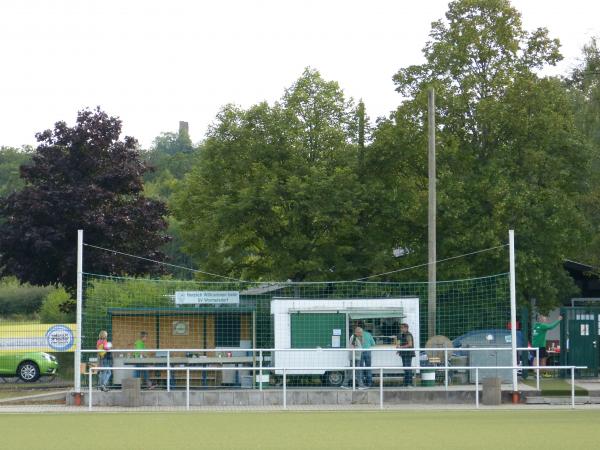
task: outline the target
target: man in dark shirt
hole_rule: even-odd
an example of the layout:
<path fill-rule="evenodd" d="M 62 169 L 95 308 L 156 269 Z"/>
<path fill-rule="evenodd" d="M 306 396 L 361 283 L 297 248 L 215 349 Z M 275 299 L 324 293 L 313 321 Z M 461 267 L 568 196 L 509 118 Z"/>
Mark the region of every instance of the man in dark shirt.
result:
<path fill-rule="evenodd" d="M 412 367 L 412 360 L 415 355 L 414 348 L 414 340 L 412 335 L 409 331 L 409 327 L 407 323 L 402 323 L 400 329 L 399 340 L 397 348 L 402 349 L 398 353 L 402 359 L 403 367 Z M 408 387 L 412 386 L 413 378 L 413 370 L 404 369 L 404 385 Z"/>

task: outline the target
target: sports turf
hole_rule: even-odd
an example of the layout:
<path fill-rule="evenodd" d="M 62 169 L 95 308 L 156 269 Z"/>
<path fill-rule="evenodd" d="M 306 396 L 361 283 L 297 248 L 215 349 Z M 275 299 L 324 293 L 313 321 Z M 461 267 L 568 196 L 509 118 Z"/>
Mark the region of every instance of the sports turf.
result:
<path fill-rule="evenodd" d="M 465 411 L 341 412 L 247 412 L 147 413 L 5 414 L 0 415 L 0 447 L 7 449 L 152 449 L 400 449 L 536 449 L 597 448 L 600 440 L 600 410 L 526 411 Z"/>

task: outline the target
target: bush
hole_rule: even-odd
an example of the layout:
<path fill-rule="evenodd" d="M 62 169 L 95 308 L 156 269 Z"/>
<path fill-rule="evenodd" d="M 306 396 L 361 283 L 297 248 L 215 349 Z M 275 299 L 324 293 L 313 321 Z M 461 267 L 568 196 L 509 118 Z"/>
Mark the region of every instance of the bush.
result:
<path fill-rule="evenodd" d="M 72 302 L 73 301 L 68 293 L 61 287 L 49 293 L 44 300 L 41 306 L 39 313 L 41 323 L 75 323 L 75 311 L 68 313 L 64 312 L 64 305 Z"/>
<path fill-rule="evenodd" d="M 56 288 L 49 286 L 45 287 L 39 286 L 34 286 L 27 284 L 20 284 L 15 277 L 8 277 L 0 280 L 0 315 L 4 316 L 15 315 L 33 315 L 39 310 L 45 297 L 51 292 Z"/>

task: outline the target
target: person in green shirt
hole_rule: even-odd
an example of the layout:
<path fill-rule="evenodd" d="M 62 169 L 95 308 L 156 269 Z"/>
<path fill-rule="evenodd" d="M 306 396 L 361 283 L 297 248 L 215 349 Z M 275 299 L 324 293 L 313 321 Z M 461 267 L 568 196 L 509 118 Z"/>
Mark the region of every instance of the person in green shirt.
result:
<path fill-rule="evenodd" d="M 539 315 L 538 320 L 534 325 L 532 331 L 532 346 L 535 348 L 539 348 L 539 366 L 546 366 L 547 362 L 546 337 L 547 331 L 554 329 L 559 324 L 562 319 L 562 315 L 559 316 L 558 320 L 552 322 L 548 322 L 548 317 L 543 315 Z M 534 366 L 538 366 L 538 361 L 534 359 Z M 544 373 L 544 377 L 548 375 Z"/>
<path fill-rule="evenodd" d="M 149 371 L 145 370 L 136 370 L 134 376 L 137 378 L 142 378 L 144 384 L 150 389 L 155 388 L 149 380 Z M 147 331 L 140 331 L 140 337 L 136 340 L 134 344 L 134 348 L 138 350 L 142 350 L 146 348 L 146 342 L 148 335 Z M 145 352 L 136 352 L 135 355 L 136 358 L 142 358 L 146 356 Z"/>

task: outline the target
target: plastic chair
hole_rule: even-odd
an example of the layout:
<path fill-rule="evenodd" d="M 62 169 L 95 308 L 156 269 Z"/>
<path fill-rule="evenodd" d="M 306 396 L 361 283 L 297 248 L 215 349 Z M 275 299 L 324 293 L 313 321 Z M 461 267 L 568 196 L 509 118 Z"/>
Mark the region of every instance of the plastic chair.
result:
<path fill-rule="evenodd" d="M 94 367 L 96 366 L 92 364 L 88 365 L 88 363 L 82 362 L 84 363 L 80 363 L 80 375 L 84 377 L 83 378 L 82 385 L 87 386 L 88 386 L 89 376 L 90 370 L 89 372 L 89 367 Z M 97 372 L 93 373 L 92 377 L 93 379 L 96 375 L 97 376 Z"/>

